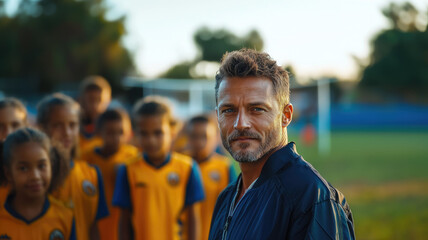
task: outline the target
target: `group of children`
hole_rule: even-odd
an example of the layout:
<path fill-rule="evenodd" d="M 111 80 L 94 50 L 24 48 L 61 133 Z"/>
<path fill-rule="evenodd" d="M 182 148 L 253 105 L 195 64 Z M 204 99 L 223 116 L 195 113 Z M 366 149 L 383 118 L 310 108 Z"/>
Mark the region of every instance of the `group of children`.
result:
<path fill-rule="evenodd" d="M 101 77 L 93 76 L 82 81 L 79 101 L 60 93 L 51 94 L 38 103 L 35 127 L 28 127 L 26 107 L 16 98 L 7 98 L 0 100 L 0 171 L 0 239 L 147 239 L 208 239 L 211 217 L 218 194 L 236 177 L 234 169 L 227 158 L 214 152 L 218 142 L 217 124 L 211 115 L 196 116 L 187 121 L 180 134 L 177 122 L 173 116 L 167 99 L 156 96 L 150 96 L 142 99 L 135 104 L 132 112 L 133 132 L 130 118 L 124 109 L 108 108 L 111 97 L 111 89 L 107 81 Z M 179 136 L 188 143 L 179 152 L 174 151 L 174 142 Z"/>

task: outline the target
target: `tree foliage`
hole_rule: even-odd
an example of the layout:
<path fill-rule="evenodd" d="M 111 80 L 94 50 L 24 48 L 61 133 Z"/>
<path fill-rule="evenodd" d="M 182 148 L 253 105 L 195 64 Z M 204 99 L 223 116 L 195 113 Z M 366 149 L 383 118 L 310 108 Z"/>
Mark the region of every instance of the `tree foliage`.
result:
<path fill-rule="evenodd" d="M 194 35 L 194 40 L 199 50 L 200 60 L 209 61 L 215 61 L 219 62 L 221 58 L 226 51 L 230 52 L 231 51 L 238 50 L 242 48 L 250 48 L 259 50 L 263 50 L 263 41 L 259 33 L 255 30 L 250 31 L 249 33 L 241 37 L 237 36 L 231 32 L 225 29 L 220 29 L 216 30 L 210 29 L 206 27 L 201 27 L 203 28 L 198 29 Z"/>
<path fill-rule="evenodd" d="M 415 8 L 412 4 L 408 3 L 399 4 L 391 3 L 388 7 L 383 10 L 383 14 L 389 21 L 391 25 L 389 29 L 381 31 L 372 41 L 372 51 L 370 57 L 370 63 L 363 69 L 360 87 L 364 89 L 371 89 L 383 92 L 392 93 L 398 96 L 405 97 L 411 95 L 425 95 L 428 90 L 428 36 L 426 15 Z"/>
<path fill-rule="evenodd" d="M 121 40 L 125 33 L 124 17 L 114 20 L 107 20 L 106 15 L 107 9 L 103 0 L 87 0 L 83 1 L 75 0 L 21 0 L 19 8 L 13 16 L 8 16 L 0 9 L 0 69 L 1 77 L 15 79 L 23 79 L 20 81 L 38 81 L 39 91 L 51 91 L 59 82 L 76 82 L 88 75 L 97 74 L 104 76 L 110 81 L 115 89 L 120 86 L 120 79 L 128 72 L 134 69 L 130 53 L 123 46 Z"/>
<path fill-rule="evenodd" d="M 190 69 L 194 66 L 194 63 L 193 62 L 189 62 L 185 61 L 187 62 L 182 62 L 175 65 L 171 67 L 164 73 L 159 76 L 163 78 L 178 79 L 191 79 L 192 77 L 190 73 Z"/>
<path fill-rule="evenodd" d="M 219 63 L 224 53 L 245 48 L 250 48 L 258 50 L 263 50 L 263 40 L 260 34 L 256 30 L 252 30 L 243 36 L 238 36 L 226 29 L 211 29 L 207 27 L 202 27 L 196 31 L 194 35 L 194 41 L 198 49 L 198 55 L 191 61 L 181 62 L 171 67 L 164 73 L 159 76 L 161 77 L 178 79 L 187 78 L 212 78 L 215 76 L 206 76 L 202 73 L 198 73 L 194 70 L 196 65 L 201 62 L 214 62 Z"/>

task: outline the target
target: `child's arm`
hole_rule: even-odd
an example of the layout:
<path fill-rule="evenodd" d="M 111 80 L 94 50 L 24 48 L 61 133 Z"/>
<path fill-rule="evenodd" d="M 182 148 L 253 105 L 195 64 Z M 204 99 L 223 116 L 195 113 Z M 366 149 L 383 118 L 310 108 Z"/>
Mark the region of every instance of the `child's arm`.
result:
<path fill-rule="evenodd" d="M 93 165 L 90 166 L 92 166 L 96 169 L 98 181 L 98 204 L 96 216 L 94 221 L 90 227 L 89 231 L 90 237 L 91 240 L 99 240 L 100 238 L 98 223 L 99 220 L 109 216 L 109 212 L 105 195 L 103 179 L 101 172 L 97 166 Z"/>
<path fill-rule="evenodd" d="M 91 225 L 90 230 L 90 239 L 93 240 L 100 240 L 99 232 L 97 224 L 97 222 L 95 222 Z"/>
<path fill-rule="evenodd" d="M 188 217 L 188 239 L 191 240 L 196 240 L 200 239 L 201 235 L 201 225 L 200 208 L 200 204 L 196 203 L 192 205 L 187 207 L 186 209 Z"/>
<path fill-rule="evenodd" d="M 185 206 L 185 210 L 188 216 L 188 239 L 193 240 L 200 239 L 201 233 L 201 228 L 200 207 L 199 202 L 203 200 L 205 196 L 203 187 L 199 168 L 196 162 L 194 161 L 191 169 L 189 179 L 186 188 Z"/>
<path fill-rule="evenodd" d="M 133 239 L 132 218 L 132 205 L 130 197 L 130 188 L 127 173 L 127 169 L 125 165 L 123 165 L 118 168 L 117 172 L 115 188 L 113 196 L 113 205 L 120 208 L 120 215 L 118 229 L 118 236 L 120 240 L 124 239 L 125 240 L 129 240 Z"/>
<path fill-rule="evenodd" d="M 133 239 L 133 231 L 131 221 L 131 213 L 130 209 L 121 209 L 120 214 L 118 230 L 118 235 L 119 233 L 118 239 L 121 240 L 129 240 Z"/>

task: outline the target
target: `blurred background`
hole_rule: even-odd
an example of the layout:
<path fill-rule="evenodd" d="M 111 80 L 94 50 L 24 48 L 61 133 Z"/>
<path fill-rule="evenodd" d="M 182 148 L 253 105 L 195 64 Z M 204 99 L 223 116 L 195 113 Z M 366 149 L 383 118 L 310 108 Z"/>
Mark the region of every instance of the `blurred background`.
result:
<path fill-rule="evenodd" d="M 113 87 L 114 104 L 130 109 L 136 100 L 146 95 L 157 94 L 170 97 L 175 106 L 175 114 L 183 120 L 199 113 L 211 111 L 215 108 L 214 91 L 214 76 L 223 53 L 246 47 L 266 51 L 291 74 L 291 100 L 295 108 L 295 115 L 289 130 L 290 140 L 296 142 L 300 153 L 328 180 L 345 194 L 354 214 L 357 239 L 427 239 L 428 232 L 428 2 L 424 0 L 405 1 L 371 0 L 282 1 L 272 0 L 265 3 L 253 0 L 228 1 L 224 0 L 210 1 L 185 0 L 181 1 L 91 0 L 1 0 L 0 5 L 0 96 L 15 96 L 22 100 L 33 115 L 38 101 L 47 94 L 60 91 L 74 97 L 78 95 L 78 85 L 86 75 L 98 74 L 105 77 Z"/>

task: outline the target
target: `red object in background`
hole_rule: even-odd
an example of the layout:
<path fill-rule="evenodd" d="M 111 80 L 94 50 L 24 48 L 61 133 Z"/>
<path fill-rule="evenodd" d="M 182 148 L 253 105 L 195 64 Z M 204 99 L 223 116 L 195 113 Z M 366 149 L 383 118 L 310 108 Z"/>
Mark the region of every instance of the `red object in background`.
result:
<path fill-rule="evenodd" d="M 315 143 L 316 137 L 316 131 L 314 126 L 312 125 L 314 124 L 308 124 L 302 129 L 300 137 L 303 144 L 306 145 L 312 145 Z"/>

